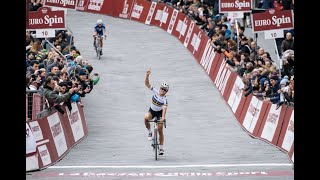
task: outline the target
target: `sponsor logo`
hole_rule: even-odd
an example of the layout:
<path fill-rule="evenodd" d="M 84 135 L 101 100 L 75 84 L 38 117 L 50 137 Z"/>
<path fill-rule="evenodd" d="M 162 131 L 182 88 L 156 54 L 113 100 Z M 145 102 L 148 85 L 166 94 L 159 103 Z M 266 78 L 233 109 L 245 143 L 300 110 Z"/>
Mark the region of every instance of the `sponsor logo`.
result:
<path fill-rule="evenodd" d="M 38 126 L 33 126 L 32 128 L 31 126 L 31 131 L 34 132 L 36 132 L 40 130 L 40 127 Z"/>
<path fill-rule="evenodd" d="M 129 6 L 127 2 L 129 1 L 127 0 L 124 1 L 123 9 L 121 14 L 119 14 L 119 17 L 126 18 L 128 17 L 128 8 Z"/>
<path fill-rule="evenodd" d="M 70 121 L 71 125 L 78 121 L 79 119 L 78 115 L 78 111 L 76 111 L 70 114 Z"/>
<path fill-rule="evenodd" d="M 103 4 L 104 0 L 90 0 L 88 7 L 89 10 L 100 11 Z"/>
<path fill-rule="evenodd" d="M 200 63 L 204 68 L 209 75 L 211 69 L 212 63 L 213 60 L 215 55 L 214 48 L 211 46 L 210 41 L 211 40 L 208 40 L 204 51 L 203 52 L 202 57 L 200 61 Z"/>
<path fill-rule="evenodd" d="M 54 17 L 47 15 L 46 14 L 43 18 L 39 18 L 29 19 L 29 26 L 31 25 L 35 25 L 48 24 L 49 26 L 53 26 L 55 24 L 62 24 L 64 23 L 64 19 L 62 17 L 58 17 L 57 15 L 52 16 Z"/>
<path fill-rule="evenodd" d="M 269 122 L 273 124 L 276 124 L 277 120 L 279 115 L 278 115 L 274 113 L 270 113 L 268 117 L 267 118 L 267 122 Z"/>
<path fill-rule="evenodd" d="M 253 117 L 256 117 L 260 110 L 256 108 L 256 107 L 251 104 L 250 105 L 248 110 L 250 114 L 251 113 Z"/>
<path fill-rule="evenodd" d="M 184 41 L 184 45 L 186 48 L 189 43 L 190 38 L 193 31 L 193 29 L 195 24 L 196 23 L 192 21 L 189 26 L 189 27 L 186 37 Z"/>
<path fill-rule="evenodd" d="M 233 92 L 237 95 L 235 96 L 240 96 L 242 91 L 240 87 L 240 85 L 239 87 L 236 83 L 233 88 Z"/>
<path fill-rule="evenodd" d="M 173 14 L 172 14 L 170 22 L 168 28 L 167 32 L 171 34 L 176 20 L 177 19 L 178 11 L 179 10 L 174 9 Z"/>
<path fill-rule="evenodd" d="M 288 131 L 294 132 L 294 121 L 290 120 L 289 123 L 288 127 Z"/>
<path fill-rule="evenodd" d="M 59 122 L 57 123 L 52 126 L 51 125 L 51 130 L 54 138 L 59 135 L 62 131 L 61 123 Z"/>
<path fill-rule="evenodd" d="M 244 1 L 244 0 L 241 2 L 238 0 L 233 1 L 235 2 L 231 2 L 221 3 L 221 8 L 235 8 L 240 10 L 244 8 L 243 7 L 249 8 L 251 7 L 251 3 L 249 2 Z"/>
<path fill-rule="evenodd" d="M 49 150 L 45 149 L 39 152 L 39 153 L 41 157 L 47 156 L 48 155 L 48 151 Z"/>
<path fill-rule="evenodd" d="M 82 10 L 83 12 L 84 8 L 84 0 L 79 0 L 78 3 L 78 4 L 76 8 L 78 10 Z"/>
<path fill-rule="evenodd" d="M 280 17 L 276 16 L 272 16 L 272 18 L 271 19 L 255 20 L 254 25 L 257 27 L 261 26 L 276 25 L 278 27 L 279 27 L 283 24 L 291 24 L 292 22 L 291 23 L 291 19 L 290 17 L 286 17 L 283 15 Z"/>
<path fill-rule="evenodd" d="M 136 4 L 135 4 L 133 8 L 132 15 L 130 16 L 138 19 L 139 19 L 143 10 L 144 7 L 140 5 Z"/>
<path fill-rule="evenodd" d="M 46 0 L 46 3 L 58 4 L 62 4 L 64 6 L 69 5 L 70 6 L 74 6 L 75 4 L 75 0 Z"/>

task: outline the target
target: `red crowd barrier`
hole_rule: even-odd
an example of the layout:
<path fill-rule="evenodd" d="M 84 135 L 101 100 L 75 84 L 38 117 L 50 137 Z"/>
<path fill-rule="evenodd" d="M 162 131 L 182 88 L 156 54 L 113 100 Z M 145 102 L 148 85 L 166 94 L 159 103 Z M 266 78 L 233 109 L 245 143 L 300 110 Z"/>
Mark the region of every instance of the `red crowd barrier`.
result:
<path fill-rule="evenodd" d="M 88 132 L 84 114 L 82 106 L 81 108 L 77 103 L 72 103 L 72 109 L 70 113 L 64 106 L 65 113 L 63 116 L 60 112 L 55 112 L 45 118 L 34 120 L 27 122 L 27 126 L 29 126 L 36 144 L 36 152 L 32 154 L 27 152 L 26 165 L 27 171 L 42 169 L 54 164 L 66 155 L 71 149 L 74 146 L 87 136 Z M 29 148 L 33 145 L 27 144 L 27 149 L 31 149 Z M 28 136 L 28 131 L 27 134 L 27 139 L 29 139 Z"/>
<path fill-rule="evenodd" d="M 252 94 L 246 97 L 243 96 L 243 92 L 244 84 L 239 76 L 229 70 L 224 60 L 224 55 L 216 52 L 210 44 L 209 39 L 195 24 L 192 20 L 177 10 L 171 7 L 161 3 L 145 1 L 146 0 L 119 0 L 115 1 L 109 0 L 101 0 L 98 4 L 99 8 L 88 8 L 90 4 L 94 4 L 95 0 L 79 0 L 75 9 L 79 11 L 91 12 L 129 19 L 149 25 L 157 26 L 175 37 L 192 53 L 195 58 L 204 69 L 227 103 L 234 114 L 239 124 L 247 133 L 253 137 L 261 139 L 277 147 L 287 153 L 292 163 L 294 158 L 293 146 L 294 138 L 294 121 L 293 108 L 284 106 L 276 110 L 276 105 L 260 101 Z"/>

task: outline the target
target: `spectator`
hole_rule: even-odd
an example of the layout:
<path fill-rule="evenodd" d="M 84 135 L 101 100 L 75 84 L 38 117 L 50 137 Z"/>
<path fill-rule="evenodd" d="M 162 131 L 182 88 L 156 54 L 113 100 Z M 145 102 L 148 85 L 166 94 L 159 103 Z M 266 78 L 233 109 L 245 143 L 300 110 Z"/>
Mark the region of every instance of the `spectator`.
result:
<path fill-rule="evenodd" d="M 281 48 L 282 55 L 286 50 L 294 50 L 294 41 L 292 37 L 292 34 L 289 32 L 287 32 L 286 35 L 286 39 L 282 41 Z"/>
<path fill-rule="evenodd" d="M 29 10 L 32 11 L 37 11 L 41 6 L 42 8 L 42 0 L 31 0 L 31 3 L 29 5 Z"/>
<path fill-rule="evenodd" d="M 53 79 L 54 78 L 50 76 L 46 78 L 44 86 L 44 96 L 47 100 L 49 104 L 49 108 L 54 107 L 61 113 L 64 114 L 64 112 L 60 106 L 59 104 L 62 102 L 64 102 L 70 98 L 74 91 L 78 91 L 79 90 L 76 86 L 75 88 L 70 88 L 69 92 L 64 94 L 60 96 L 59 93 L 60 92 L 55 90 L 61 88 L 56 88 L 57 84 L 56 83 Z"/>

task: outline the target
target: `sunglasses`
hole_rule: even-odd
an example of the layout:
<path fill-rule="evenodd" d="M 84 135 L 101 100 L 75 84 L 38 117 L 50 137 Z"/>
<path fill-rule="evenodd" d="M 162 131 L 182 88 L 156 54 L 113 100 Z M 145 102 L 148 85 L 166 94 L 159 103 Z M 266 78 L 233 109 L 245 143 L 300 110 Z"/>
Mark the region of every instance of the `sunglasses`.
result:
<path fill-rule="evenodd" d="M 161 88 L 160 89 L 166 92 L 169 90 L 162 88 Z"/>

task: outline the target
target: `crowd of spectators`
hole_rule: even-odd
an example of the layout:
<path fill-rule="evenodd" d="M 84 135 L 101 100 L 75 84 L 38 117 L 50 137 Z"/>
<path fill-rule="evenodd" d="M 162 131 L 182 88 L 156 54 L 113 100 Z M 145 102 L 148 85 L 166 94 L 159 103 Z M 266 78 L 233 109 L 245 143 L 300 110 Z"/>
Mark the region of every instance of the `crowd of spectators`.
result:
<path fill-rule="evenodd" d="M 265 51 L 263 47 L 263 41 L 260 46 L 255 42 L 253 37 L 247 37 L 244 33 L 249 24 L 237 22 L 230 18 L 224 13 L 219 13 L 218 0 L 151 0 L 162 3 L 166 3 L 172 6 L 182 12 L 196 22 L 196 25 L 204 31 L 211 40 L 211 44 L 214 48 L 216 52 L 223 53 L 228 67 L 231 71 L 235 72 L 241 77 L 246 86 L 243 90 L 245 91 L 244 96 L 252 94 L 261 100 L 275 104 L 279 107 L 284 104 L 294 106 L 294 42 L 293 29 L 284 31 L 286 38 L 280 39 L 279 54 L 282 59 L 282 66 L 280 67 L 278 62 L 271 58 L 270 53 Z M 274 1 L 268 0 L 260 0 L 255 3 L 257 8 L 262 8 L 266 9 L 273 8 L 277 10 L 284 10 L 293 9 L 294 5 L 294 0 L 278 0 Z"/>
<path fill-rule="evenodd" d="M 80 99 L 86 96 L 86 94 L 90 93 L 97 82 L 99 74 L 93 72 L 93 67 L 87 60 L 82 57 L 80 52 L 74 45 L 72 34 L 66 30 L 56 30 L 55 37 L 47 39 L 41 38 L 35 38 L 35 31 L 26 31 L 26 92 L 33 90 L 40 93 L 45 98 L 46 104 L 46 108 L 49 110 L 55 109 L 63 114 L 65 113 L 61 107 L 61 105 L 66 105 L 70 112 L 72 108 L 71 103 L 75 102 L 82 106 Z M 37 0 L 31 0 L 30 7 L 34 11 L 41 7 L 41 1 Z"/>

